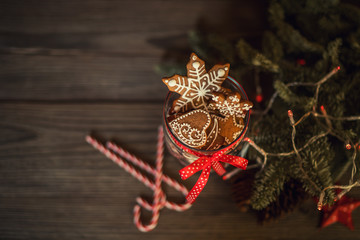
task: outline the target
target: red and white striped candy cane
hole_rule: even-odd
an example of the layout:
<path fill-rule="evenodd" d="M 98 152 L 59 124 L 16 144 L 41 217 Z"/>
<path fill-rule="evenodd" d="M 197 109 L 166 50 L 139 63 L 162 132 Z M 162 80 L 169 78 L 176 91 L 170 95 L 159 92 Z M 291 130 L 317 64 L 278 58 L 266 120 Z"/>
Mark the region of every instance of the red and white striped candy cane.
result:
<path fill-rule="evenodd" d="M 106 147 L 95 139 L 89 136 L 86 137 L 87 142 L 129 173 L 154 191 L 154 197 L 153 204 L 148 203 L 147 201 L 139 197 L 136 199 L 137 203 L 134 208 L 134 223 L 140 231 L 147 232 L 152 230 L 157 226 L 160 210 L 164 207 L 178 211 L 184 211 L 191 207 L 191 204 L 187 203 L 183 204 L 177 204 L 166 200 L 166 196 L 162 190 L 161 183 L 163 181 L 177 190 L 181 192 L 185 197 L 188 193 L 188 191 L 184 186 L 173 179 L 163 174 L 162 170 L 163 162 L 163 130 L 160 126 L 159 131 L 157 149 L 156 168 L 151 167 L 151 166 L 128 152 L 112 142 L 108 142 Z M 141 207 L 153 212 L 152 219 L 148 225 L 143 224 L 140 219 L 140 213 Z M 116 153 L 123 157 L 137 166 L 155 176 L 155 182 L 149 179 L 117 155 L 114 153 Z"/>
<path fill-rule="evenodd" d="M 118 154 L 122 157 L 126 159 L 130 162 L 149 173 L 155 176 L 156 172 L 156 169 L 151 166 L 147 163 L 141 160 L 116 144 L 112 142 L 107 142 L 107 147 Z M 188 192 L 187 188 L 175 180 L 164 174 L 163 173 L 162 180 L 170 186 L 175 188 L 176 190 L 181 192 L 185 197 L 188 193 Z"/>
<path fill-rule="evenodd" d="M 152 212 L 153 212 L 151 220 L 149 224 L 147 225 L 142 224 L 140 217 L 141 213 L 140 211 L 142 206 L 141 202 L 145 202 L 145 200 L 141 201 L 138 197 L 138 205 L 135 205 L 134 210 L 134 222 L 140 231 L 147 232 L 153 230 L 157 225 L 159 217 L 159 213 L 160 209 L 164 207 L 165 197 L 161 188 L 162 171 L 163 163 L 163 131 L 160 126 L 159 130 L 157 146 L 156 167 L 155 179 L 155 183 L 154 198 L 152 208 Z M 145 204 L 149 206 L 151 204 Z"/>

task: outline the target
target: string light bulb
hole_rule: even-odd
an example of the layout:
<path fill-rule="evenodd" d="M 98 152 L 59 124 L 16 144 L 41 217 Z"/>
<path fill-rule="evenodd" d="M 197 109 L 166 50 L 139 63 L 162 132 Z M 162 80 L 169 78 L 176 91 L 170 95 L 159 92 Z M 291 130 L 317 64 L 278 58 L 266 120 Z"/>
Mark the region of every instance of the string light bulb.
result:
<path fill-rule="evenodd" d="M 293 117 L 293 113 L 292 110 L 288 110 L 288 116 L 292 125 L 296 124 L 295 123 L 295 121 Z"/>
<path fill-rule="evenodd" d="M 259 103 L 263 101 L 263 97 L 262 94 L 260 94 L 256 95 L 256 99 L 255 97 L 256 102 L 257 102 Z"/>
<path fill-rule="evenodd" d="M 293 113 L 292 110 L 288 110 L 288 115 L 289 117 L 293 117 Z"/>
<path fill-rule="evenodd" d="M 319 202 L 317 206 L 317 208 L 320 212 L 321 211 L 323 206 L 322 207 L 322 203 Z"/>
<path fill-rule="evenodd" d="M 299 65 L 304 66 L 306 64 L 306 60 L 304 59 L 298 59 L 297 62 Z"/>

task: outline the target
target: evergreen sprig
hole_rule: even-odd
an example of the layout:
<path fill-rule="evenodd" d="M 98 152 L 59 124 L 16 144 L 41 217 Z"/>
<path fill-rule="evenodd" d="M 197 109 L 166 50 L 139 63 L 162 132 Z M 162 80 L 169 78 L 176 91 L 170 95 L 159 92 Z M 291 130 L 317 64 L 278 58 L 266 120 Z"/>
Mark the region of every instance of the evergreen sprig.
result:
<path fill-rule="evenodd" d="M 349 167 L 360 167 L 358 150 L 360 142 L 360 119 L 349 120 L 348 116 L 359 115 L 360 88 L 360 11 L 358 7 L 335 0 L 271 0 L 268 11 L 270 29 L 266 30 L 263 35 L 262 47 L 258 49 L 243 38 L 233 42 L 216 35 L 194 32 L 189 35 L 189 41 L 192 49 L 211 64 L 217 61 L 228 61 L 231 65 L 231 75 L 240 81 L 245 74 L 256 72 L 265 77 L 260 83 L 271 80 L 276 93 L 274 98 L 267 99 L 266 106 L 272 106 L 263 111 L 258 118 L 253 118 L 248 137 L 267 153 L 267 164 L 257 173 L 251 200 L 254 209 L 263 209 L 276 200 L 286 183 L 292 178 L 301 183 L 306 192 L 313 196 L 320 197 L 320 202 L 331 205 L 336 197 L 333 188 L 338 187 L 346 192 L 356 185 L 359 173 L 352 173 L 350 184 L 342 187 L 334 186 L 334 181 L 339 180 Z M 286 114 L 287 109 L 292 109 L 296 121 L 303 119 L 296 127 L 296 137 L 292 140 L 292 127 Z M 341 66 L 341 70 L 337 75 L 319 84 L 320 79 L 337 66 Z M 248 155 L 249 160 L 264 156 L 252 148 Z M 246 87 L 257 82 L 248 79 L 242 83 Z M 302 151 L 295 155 L 294 145 Z M 277 156 L 276 153 L 292 153 Z M 345 146 L 350 145 L 351 149 L 347 150 Z"/>

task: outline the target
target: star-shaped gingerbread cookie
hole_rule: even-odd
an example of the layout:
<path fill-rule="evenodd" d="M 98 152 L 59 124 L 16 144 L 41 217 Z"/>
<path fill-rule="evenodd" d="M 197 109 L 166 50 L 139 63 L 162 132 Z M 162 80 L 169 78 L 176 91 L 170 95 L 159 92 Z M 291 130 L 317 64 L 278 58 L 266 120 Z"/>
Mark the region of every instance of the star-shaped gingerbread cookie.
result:
<path fill-rule="evenodd" d="M 225 144 L 229 144 L 236 140 L 237 138 L 241 133 L 244 128 L 244 122 L 242 118 L 239 119 L 240 122 L 237 122 L 236 117 L 232 115 L 225 118 L 216 117 L 219 121 L 219 134 L 225 138 Z"/>
<path fill-rule="evenodd" d="M 195 53 L 191 53 L 190 60 L 187 65 L 187 76 L 175 75 L 171 77 L 161 79 L 167 86 L 169 90 L 180 94 L 180 97 L 173 102 L 172 108 L 172 112 L 178 112 L 180 111 L 185 112 L 191 109 L 197 109 L 201 108 L 207 110 L 207 102 L 212 96 L 212 92 L 221 92 L 222 88 L 221 86 L 225 79 L 227 78 L 230 66 L 229 64 L 221 65 L 215 65 L 212 69 L 207 72 L 205 68 L 205 64 L 203 60 L 198 57 Z"/>

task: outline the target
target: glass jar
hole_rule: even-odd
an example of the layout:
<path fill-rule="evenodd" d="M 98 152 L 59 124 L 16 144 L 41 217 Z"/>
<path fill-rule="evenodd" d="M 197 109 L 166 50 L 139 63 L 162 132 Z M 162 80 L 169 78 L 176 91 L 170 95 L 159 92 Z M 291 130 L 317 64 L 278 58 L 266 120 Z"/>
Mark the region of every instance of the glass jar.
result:
<path fill-rule="evenodd" d="M 244 137 L 248 128 L 249 121 L 250 117 L 250 111 L 247 111 L 244 121 L 244 127 L 238 138 L 228 145 L 227 145 L 215 150 L 202 150 L 190 147 L 183 143 L 178 138 L 172 131 L 167 120 L 169 110 L 172 105 L 173 101 L 180 96 L 176 93 L 169 91 L 166 97 L 165 103 L 163 109 L 163 123 L 165 135 L 165 143 L 170 153 L 181 162 L 185 166 L 191 163 L 197 159 L 201 156 L 210 156 L 219 151 L 225 150 L 224 154 L 231 154 L 238 150 L 237 148 Z M 249 100 L 244 90 L 240 84 L 232 77 L 228 76 L 226 80 L 223 82 L 222 87 L 227 88 L 235 92 L 240 93 L 242 100 Z M 188 149 L 191 151 L 186 151 L 183 149 Z M 176 141 L 175 143 L 174 138 Z"/>

